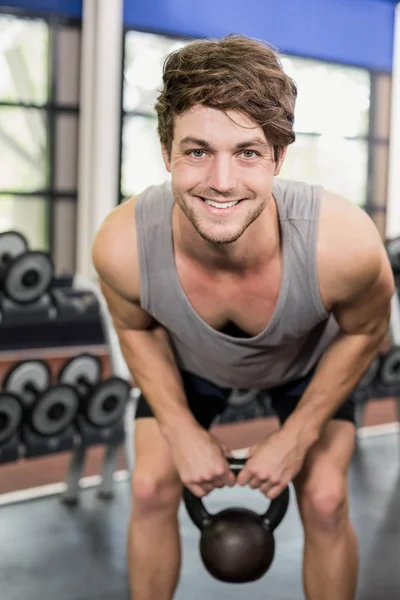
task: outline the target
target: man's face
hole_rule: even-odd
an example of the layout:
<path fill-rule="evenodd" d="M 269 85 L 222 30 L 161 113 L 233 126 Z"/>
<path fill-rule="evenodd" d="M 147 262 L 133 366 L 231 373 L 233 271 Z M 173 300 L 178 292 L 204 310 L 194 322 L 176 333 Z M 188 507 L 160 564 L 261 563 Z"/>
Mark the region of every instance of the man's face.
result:
<path fill-rule="evenodd" d="M 174 118 L 174 136 L 170 160 L 164 148 L 163 155 L 165 164 L 172 177 L 172 187 L 176 202 L 202 238 L 214 244 L 226 244 L 236 241 L 265 208 L 271 196 L 273 179 L 279 172 L 284 158 L 284 152 L 278 163 L 274 162 L 273 148 L 266 140 L 263 130 L 247 116 L 236 111 L 222 111 L 200 105 L 196 106 L 183 115 Z"/>

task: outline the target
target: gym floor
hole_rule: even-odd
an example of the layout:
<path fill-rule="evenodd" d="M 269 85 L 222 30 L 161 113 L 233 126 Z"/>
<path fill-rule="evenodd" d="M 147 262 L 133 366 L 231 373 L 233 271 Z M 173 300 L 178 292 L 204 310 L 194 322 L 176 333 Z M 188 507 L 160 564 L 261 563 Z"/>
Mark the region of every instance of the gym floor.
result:
<path fill-rule="evenodd" d="M 22 503 L 2 506 L 0 512 L 0 575 L 2 600 L 129 600 L 126 559 L 126 543 L 130 504 L 129 481 L 115 483 L 115 499 L 107 504 L 97 498 L 95 487 L 82 491 L 80 504 L 74 508 L 68 508 L 55 496 Z M 400 596 L 399 556 L 400 548 L 400 436 L 396 433 L 359 439 L 350 472 L 351 512 L 360 543 L 360 579 L 357 600 L 397 600 Z M 198 555 L 198 531 L 188 517 L 185 508 L 181 506 L 180 519 L 183 548 L 183 561 L 181 577 L 176 600 L 215 598 L 219 600 L 231 600 L 242 598 L 245 593 L 254 600 L 269 598 L 276 600 L 298 600 L 303 597 L 301 582 L 302 531 L 293 494 L 290 506 L 284 520 L 274 534 L 277 544 L 275 559 L 268 573 L 260 581 L 245 585 L 229 585 L 214 581 L 203 568 Z M 236 488 L 214 491 L 206 500 L 206 507 L 213 512 L 229 505 L 244 505 L 259 511 L 266 509 L 266 502 L 260 494 L 249 489 Z"/>

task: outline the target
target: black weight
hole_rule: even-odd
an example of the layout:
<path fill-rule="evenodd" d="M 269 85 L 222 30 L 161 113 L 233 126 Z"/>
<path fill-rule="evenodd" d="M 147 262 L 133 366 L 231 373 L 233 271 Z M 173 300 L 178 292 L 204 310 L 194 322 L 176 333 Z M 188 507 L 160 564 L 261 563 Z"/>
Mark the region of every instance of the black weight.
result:
<path fill-rule="evenodd" d="M 58 378 L 59 382 L 69 384 L 74 387 L 80 387 L 79 391 L 82 396 L 90 386 L 92 388 L 101 380 L 101 362 L 98 356 L 87 353 L 83 353 L 69 360 L 65 363 L 59 373 Z"/>
<path fill-rule="evenodd" d="M 0 395 L 0 444 L 3 444 L 13 437 L 19 429 L 22 421 L 22 406 L 17 396 L 7 392 L 2 392 Z"/>
<path fill-rule="evenodd" d="M 49 365 L 41 360 L 27 360 L 19 363 L 12 368 L 7 375 L 4 382 L 4 388 L 21 399 L 24 409 L 23 419 L 32 429 L 37 434 L 48 437 L 57 435 L 68 428 L 75 418 L 79 407 L 79 400 L 77 392 L 72 386 L 64 384 L 50 386 L 51 382 L 51 375 Z"/>
<path fill-rule="evenodd" d="M 400 275 L 400 237 L 396 237 L 386 241 L 385 245 L 386 249 L 394 275 Z"/>
<path fill-rule="evenodd" d="M 381 361 L 378 355 L 373 361 L 364 376 L 359 382 L 358 387 L 361 391 L 367 388 L 371 385 L 378 375 L 380 368 Z"/>
<path fill-rule="evenodd" d="M 258 389 L 251 389 L 237 388 L 233 389 L 228 399 L 228 403 L 232 406 L 236 407 L 240 407 L 250 403 L 254 401 L 258 393 Z"/>
<path fill-rule="evenodd" d="M 101 363 L 99 357 L 85 353 L 68 361 L 62 368 L 59 374 L 59 381 L 73 386 L 78 392 L 80 399 L 80 406 L 79 410 L 94 427 L 101 428 L 109 427 L 123 418 L 129 396 L 130 386 L 126 381 L 118 377 L 111 377 L 101 382 Z"/>
<path fill-rule="evenodd" d="M 188 512 L 195 525 L 201 530 L 200 545 L 200 554 L 204 565 L 211 575 L 218 580 L 229 583 L 245 583 L 257 580 L 265 574 L 271 565 L 275 554 L 275 543 L 273 532 L 285 516 L 289 502 L 289 488 L 285 489 L 279 497 L 271 501 L 270 505 L 265 513 L 260 515 L 254 511 L 244 508 L 229 508 L 214 514 L 209 514 L 201 499 L 192 494 L 186 486 L 183 491 L 183 497 Z M 229 459 L 232 470 L 241 470 L 246 460 Z"/>
<path fill-rule="evenodd" d="M 83 322 L 87 324 L 89 322 L 100 322 L 101 318 L 100 311 L 100 307 L 98 299 L 93 292 L 86 290 L 78 290 L 70 288 L 61 288 L 57 289 L 52 286 L 52 298 L 58 314 L 58 321 L 64 323 L 76 323 Z"/>
<path fill-rule="evenodd" d="M 22 254 L 24 254 L 28 249 L 28 244 L 26 238 L 20 233 L 16 231 L 8 231 L 0 233 L 0 272 L 3 273 L 8 268 L 9 264 Z"/>
<path fill-rule="evenodd" d="M 14 394 L 22 399 L 24 405 L 29 406 L 35 401 L 37 397 L 49 387 L 51 380 L 50 368 L 43 360 L 26 360 L 18 363 L 8 372 L 4 381 L 4 389 Z"/>
<path fill-rule="evenodd" d="M 379 377 L 382 384 L 388 386 L 400 386 L 400 347 L 397 346 L 390 349 L 387 354 L 383 358 L 382 363 L 380 369 Z"/>
<path fill-rule="evenodd" d="M 78 412 L 79 404 L 79 399 L 76 390 L 71 386 L 64 384 L 57 384 L 50 388 L 38 397 L 29 417 L 29 422 L 33 430 L 40 435 L 48 437 L 58 435 L 69 427 L 74 420 Z"/>
<path fill-rule="evenodd" d="M 22 304 L 27 304 L 36 301 L 49 290 L 53 276 L 53 264 L 50 256 L 46 252 L 33 251 L 29 251 L 17 257 L 17 258 L 10 263 L 4 275 L 3 287 L 7 296 L 15 302 Z"/>
<path fill-rule="evenodd" d="M 85 410 L 85 415 L 90 423 L 96 427 L 104 428 L 112 425 L 123 418 L 129 396 L 130 386 L 126 381 L 118 377 L 111 377 L 97 385 L 93 392 L 87 400 Z"/>

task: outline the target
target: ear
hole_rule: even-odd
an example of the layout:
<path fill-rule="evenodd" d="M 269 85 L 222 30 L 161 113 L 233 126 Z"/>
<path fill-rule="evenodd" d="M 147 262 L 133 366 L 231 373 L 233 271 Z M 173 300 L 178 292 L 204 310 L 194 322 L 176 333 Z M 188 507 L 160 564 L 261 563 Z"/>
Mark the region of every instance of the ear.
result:
<path fill-rule="evenodd" d="M 169 154 L 165 146 L 163 145 L 161 145 L 161 149 L 162 153 L 163 161 L 167 171 L 170 173 L 171 173 L 171 167 Z"/>
<path fill-rule="evenodd" d="M 288 147 L 285 147 L 282 152 L 278 161 L 275 166 L 274 176 L 275 175 L 276 177 L 280 173 L 284 160 L 285 159 Z"/>

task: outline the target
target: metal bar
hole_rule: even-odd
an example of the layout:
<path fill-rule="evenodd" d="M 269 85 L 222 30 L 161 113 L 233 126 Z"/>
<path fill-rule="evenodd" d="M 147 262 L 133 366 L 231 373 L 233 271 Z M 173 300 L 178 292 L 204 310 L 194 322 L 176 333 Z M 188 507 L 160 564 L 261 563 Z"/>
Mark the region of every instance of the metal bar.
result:
<path fill-rule="evenodd" d="M 120 443 L 111 443 L 106 446 L 104 455 L 102 475 L 102 481 L 98 490 L 98 497 L 104 500 L 110 500 L 113 496 L 113 476 L 116 469 L 118 454 Z"/>
<path fill-rule="evenodd" d="M 66 481 L 66 490 L 62 496 L 62 501 L 67 504 L 76 504 L 78 500 L 79 487 L 79 483 L 83 473 L 86 450 L 85 446 L 78 446 L 74 451 L 71 457 L 70 466 Z"/>

